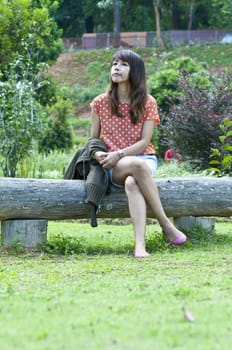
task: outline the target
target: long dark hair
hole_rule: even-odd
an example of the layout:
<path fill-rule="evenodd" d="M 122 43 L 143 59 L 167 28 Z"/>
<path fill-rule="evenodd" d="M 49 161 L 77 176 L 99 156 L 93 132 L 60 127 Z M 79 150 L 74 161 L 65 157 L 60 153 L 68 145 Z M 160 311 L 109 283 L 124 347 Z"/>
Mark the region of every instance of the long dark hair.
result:
<path fill-rule="evenodd" d="M 140 56 L 136 53 L 131 50 L 120 50 L 115 53 L 111 61 L 111 67 L 114 59 L 119 59 L 128 63 L 130 67 L 129 77 L 130 89 L 130 98 L 131 102 L 130 113 L 131 122 L 135 123 L 139 122 L 142 118 L 144 113 L 144 109 L 147 98 L 147 90 L 145 72 L 145 67 L 144 62 Z M 118 95 L 118 84 L 111 81 L 108 91 L 108 96 L 112 115 L 114 114 L 120 117 L 122 117 L 118 109 L 119 98 Z"/>

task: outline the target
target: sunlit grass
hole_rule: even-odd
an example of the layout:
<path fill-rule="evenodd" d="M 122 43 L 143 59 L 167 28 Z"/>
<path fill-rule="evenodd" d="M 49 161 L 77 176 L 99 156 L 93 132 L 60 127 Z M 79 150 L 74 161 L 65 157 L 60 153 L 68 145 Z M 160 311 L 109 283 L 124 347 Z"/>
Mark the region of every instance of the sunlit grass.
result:
<path fill-rule="evenodd" d="M 160 230 L 156 224 L 148 226 L 148 242 L 154 237 L 151 248 L 151 258 L 136 260 L 131 256 L 134 242 L 131 225 L 100 225 L 96 228 L 90 228 L 89 223 L 69 222 L 49 222 L 49 239 L 56 236 L 58 241 L 53 240 L 54 247 L 60 245 L 68 249 L 62 253 L 54 250 L 49 253 L 41 251 L 9 255 L 3 251 L 0 263 L 0 306 L 1 312 L 0 323 L 1 349 L 8 350 L 64 350 L 86 349 L 91 350 L 128 349 L 165 350 L 176 349 L 229 350 L 232 339 L 231 332 L 231 294 L 232 290 L 231 263 L 232 253 L 231 249 L 232 237 L 231 226 L 221 222 L 216 224 L 216 236 L 210 241 L 200 240 L 194 244 L 189 243 L 184 247 L 176 248 L 161 244 Z M 183 308 L 192 313 L 194 321 L 186 319 Z M 78 249 L 78 243 L 82 250 L 78 253 L 72 252 L 69 248 Z M 64 237 L 72 237 L 72 247 Z"/>

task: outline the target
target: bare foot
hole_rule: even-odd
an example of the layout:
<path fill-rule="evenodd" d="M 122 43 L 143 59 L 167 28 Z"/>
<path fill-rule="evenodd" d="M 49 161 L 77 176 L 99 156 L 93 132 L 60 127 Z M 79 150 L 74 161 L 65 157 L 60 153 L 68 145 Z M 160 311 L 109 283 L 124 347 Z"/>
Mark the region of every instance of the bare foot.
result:
<path fill-rule="evenodd" d="M 150 257 L 150 254 L 148 252 L 147 253 L 145 249 L 135 249 L 134 254 L 134 258 L 145 258 Z"/>

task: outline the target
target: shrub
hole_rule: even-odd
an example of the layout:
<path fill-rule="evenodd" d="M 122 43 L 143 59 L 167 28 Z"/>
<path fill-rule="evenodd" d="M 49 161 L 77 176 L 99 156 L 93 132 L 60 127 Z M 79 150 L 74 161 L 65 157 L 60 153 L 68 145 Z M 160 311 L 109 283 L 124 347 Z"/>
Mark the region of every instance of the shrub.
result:
<path fill-rule="evenodd" d="M 219 137 L 220 144 L 218 148 L 212 148 L 211 150 L 210 159 L 211 159 L 209 163 L 210 165 L 210 170 L 211 170 L 219 176 L 228 175 L 232 176 L 232 117 L 230 114 L 230 118 L 226 118 L 220 126 L 220 128 L 224 134 Z"/>
<path fill-rule="evenodd" d="M 42 69 L 38 72 L 36 79 L 38 80 L 38 88 L 37 88 L 35 97 L 38 102 L 43 106 L 50 106 L 55 103 L 57 102 L 57 96 L 58 92 L 57 83 L 54 77 L 51 73 L 47 72 L 47 65 L 43 65 Z"/>
<path fill-rule="evenodd" d="M 68 100 L 64 100 L 60 97 L 57 98 L 57 103 L 51 107 L 51 116 L 46 129 L 43 136 L 39 142 L 39 152 L 48 154 L 50 151 L 59 150 L 67 150 L 71 148 L 73 144 L 72 129 L 68 121 L 68 119 L 73 112 L 72 109 L 72 103 Z"/>
<path fill-rule="evenodd" d="M 191 58 L 189 57 L 183 57 L 168 61 L 164 61 L 164 63 L 159 70 L 148 79 L 148 86 L 151 94 L 156 98 L 159 108 L 162 113 L 168 113 L 170 106 L 170 98 L 173 102 L 178 103 L 178 97 L 182 92 L 181 88 L 178 84 L 178 81 L 182 74 L 183 71 L 190 76 L 193 76 L 192 83 L 194 83 L 196 87 L 209 87 L 209 81 L 208 74 L 204 67 Z"/>
<path fill-rule="evenodd" d="M 212 78 L 212 87 L 210 91 L 196 88 L 187 75 L 183 77 L 178 83 L 178 87 L 182 90 L 182 94 L 178 98 L 178 103 L 172 105 L 170 111 L 164 118 L 161 128 L 164 136 L 163 143 L 179 149 L 183 156 L 191 160 L 192 164 L 197 163 L 202 170 L 208 168 L 211 149 L 219 146 L 219 138 L 222 133 L 220 125 L 225 118 L 229 115 L 231 116 L 232 105 L 231 92 L 231 75 L 227 74 L 223 74 L 218 78 Z"/>
<path fill-rule="evenodd" d="M 0 152 L 2 157 L 1 164 L 4 176 L 9 177 L 16 177 L 17 165 L 31 154 L 30 153 L 34 147 L 35 140 L 39 137 L 42 131 L 45 112 L 41 105 L 36 101 L 35 97 L 39 82 L 37 82 L 30 61 L 25 60 L 22 56 L 17 56 L 19 58 L 9 65 L 9 70 L 4 75 L 4 79 L 0 83 L 1 88 L 0 93 Z"/>

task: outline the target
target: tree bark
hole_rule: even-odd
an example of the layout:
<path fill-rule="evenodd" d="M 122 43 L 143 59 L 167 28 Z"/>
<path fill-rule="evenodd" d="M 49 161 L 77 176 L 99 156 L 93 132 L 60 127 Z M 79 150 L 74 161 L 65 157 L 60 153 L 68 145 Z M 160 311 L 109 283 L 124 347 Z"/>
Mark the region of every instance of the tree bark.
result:
<path fill-rule="evenodd" d="M 193 14 L 194 6 L 194 2 L 196 1 L 192 0 L 190 1 L 189 14 L 188 29 L 189 30 L 193 29 L 192 28 Z"/>
<path fill-rule="evenodd" d="M 156 31 L 157 39 L 159 42 L 162 48 L 166 51 L 168 50 L 166 43 L 163 37 L 161 32 L 160 19 L 160 13 L 158 5 L 156 1 L 153 1 L 153 5 L 155 14 L 156 24 Z"/>
<path fill-rule="evenodd" d="M 120 34 L 120 15 L 119 6 L 119 2 L 118 0 L 114 0 L 114 33 L 116 34 Z"/>
<path fill-rule="evenodd" d="M 85 183 L 83 180 L 60 180 L 5 178 L 0 178 L 0 221 L 15 219 L 36 219 L 59 220 L 89 218 L 91 206 L 86 202 Z M 175 178 L 156 180 L 162 202 L 166 212 L 169 217 L 192 216 L 219 216 L 223 217 L 232 216 L 232 178 L 228 177 L 223 178 L 203 177 L 194 177 L 190 178 Z M 129 216 L 127 199 L 124 190 L 117 190 L 113 189 L 111 193 L 105 196 L 98 216 L 104 218 L 125 218 Z M 154 217 L 154 216 L 148 208 L 148 217 Z"/>

